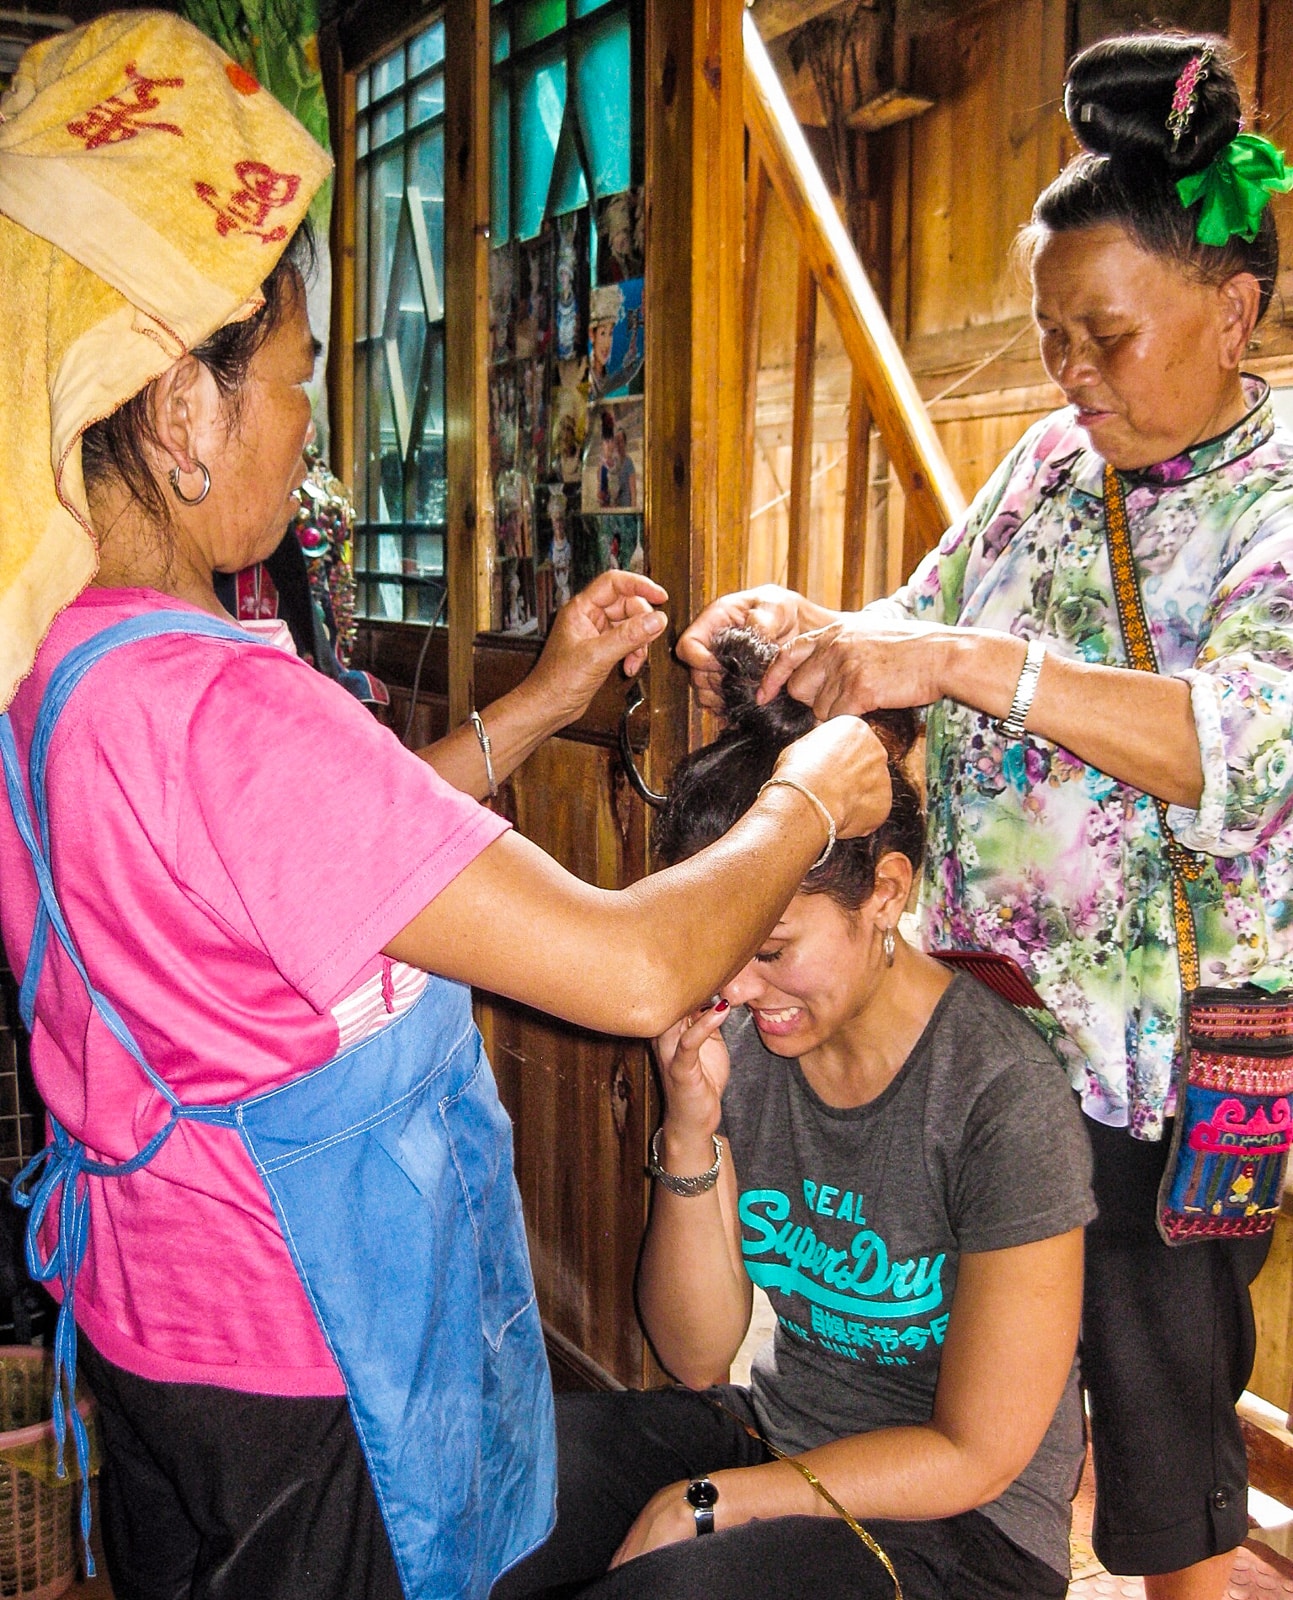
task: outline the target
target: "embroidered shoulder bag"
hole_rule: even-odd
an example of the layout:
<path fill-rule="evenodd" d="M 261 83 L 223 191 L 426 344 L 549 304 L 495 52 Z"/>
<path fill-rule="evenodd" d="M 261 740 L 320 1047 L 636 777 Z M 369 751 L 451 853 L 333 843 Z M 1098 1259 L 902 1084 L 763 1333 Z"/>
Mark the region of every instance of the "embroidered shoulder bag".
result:
<path fill-rule="evenodd" d="M 1172 907 L 1182 985 L 1181 1051 L 1176 1074 L 1176 1108 L 1169 1156 L 1158 1194 L 1157 1225 L 1166 1244 L 1177 1245 L 1200 1239 L 1260 1235 L 1270 1230 L 1280 1207 L 1287 1156 L 1293 1137 L 1293 992 L 1270 994 L 1251 985 L 1234 988 L 1201 987 L 1196 929 L 1186 884 L 1200 877 L 1205 863 L 1176 840 L 1168 826 L 1167 805 L 1156 799 L 1164 847 L 1171 875 Z M 1106 532 L 1114 589 L 1129 665 L 1146 673 L 1158 670 L 1133 556 L 1124 492 L 1116 470 L 1106 464 L 1104 478 Z"/>

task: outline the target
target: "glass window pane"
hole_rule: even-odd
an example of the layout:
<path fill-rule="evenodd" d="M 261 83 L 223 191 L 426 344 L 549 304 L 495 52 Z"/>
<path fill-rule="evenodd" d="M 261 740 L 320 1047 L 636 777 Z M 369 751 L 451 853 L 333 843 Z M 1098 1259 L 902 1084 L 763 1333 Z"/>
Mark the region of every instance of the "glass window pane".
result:
<path fill-rule="evenodd" d="M 512 35 L 514 48 L 519 49 L 546 37 L 562 27 L 566 20 L 565 0 L 526 0 L 513 9 Z"/>
<path fill-rule="evenodd" d="M 366 165 L 359 165 L 356 175 L 356 202 L 355 207 L 356 229 L 355 294 L 355 329 L 357 338 L 363 339 L 367 332 L 368 306 L 369 182 L 369 173 Z M 362 438 L 362 433 L 357 433 L 356 438 Z"/>
<path fill-rule="evenodd" d="M 403 521 L 403 464 L 399 449 L 385 361 L 377 356 L 370 360 L 370 461 L 369 494 L 370 521 L 385 523 Z"/>
<path fill-rule="evenodd" d="M 494 80 L 491 102 L 491 242 L 496 245 L 506 242 L 510 236 L 511 218 L 510 193 L 510 90 L 505 82 Z"/>
<path fill-rule="evenodd" d="M 442 74 L 436 73 L 418 84 L 413 92 L 412 103 L 410 111 L 410 126 L 415 127 L 444 113 L 444 80 Z"/>
<path fill-rule="evenodd" d="M 444 592 L 442 584 L 406 584 L 405 589 L 405 620 L 429 624 L 438 618 L 439 622 L 444 623 L 444 612 L 440 609 Z"/>
<path fill-rule="evenodd" d="M 592 171 L 595 194 L 598 198 L 627 189 L 630 185 L 631 87 L 629 19 L 625 13 L 606 18 L 574 46 L 576 107 Z"/>
<path fill-rule="evenodd" d="M 406 215 L 401 220 L 394 260 L 383 337 L 382 357 L 393 400 L 401 458 L 407 452 L 409 428 L 417 400 L 427 327 L 416 241 L 410 218 Z"/>
<path fill-rule="evenodd" d="M 356 84 L 356 104 L 357 110 L 363 111 L 369 104 L 369 74 L 366 70 L 357 75 Z"/>
<path fill-rule="evenodd" d="M 444 184 L 443 127 L 437 126 L 419 137 L 411 147 L 409 166 L 409 183 L 421 194 L 424 221 L 435 275 L 435 295 L 439 303 L 439 314 L 443 316 L 444 282 Z M 433 300 L 429 310 L 434 317 L 438 308 Z"/>
<path fill-rule="evenodd" d="M 389 103 L 383 108 L 374 113 L 372 119 L 372 144 L 375 149 L 404 133 L 405 121 L 405 110 L 403 100 L 399 99 Z"/>
<path fill-rule="evenodd" d="M 571 126 L 567 122 L 555 161 L 554 175 L 551 187 L 552 197 L 551 210 L 553 215 L 561 215 L 585 205 L 589 199 L 586 175 L 578 154 Z"/>
<path fill-rule="evenodd" d="M 504 61 L 510 53 L 510 33 L 508 19 L 504 12 L 491 17 L 491 27 L 492 45 L 491 58 L 494 63 Z"/>
<path fill-rule="evenodd" d="M 439 532 L 415 533 L 409 536 L 409 548 L 413 569 L 419 577 L 437 577 L 443 575 L 443 536 Z"/>
<path fill-rule="evenodd" d="M 425 419 L 421 441 L 415 455 L 416 503 L 413 514 L 415 521 L 443 525 L 446 520 L 447 483 L 444 444 L 444 337 L 442 328 L 431 330 L 428 369 L 428 384 Z"/>
<path fill-rule="evenodd" d="M 369 585 L 370 601 L 369 615 L 385 620 L 403 620 L 403 585 L 396 583 L 381 583 Z"/>
<path fill-rule="evenodd" d="M 401 574 L 403 569 L 402 533 L 378 533 L 374 537 L 377 548 L 377 559 L 375 570 L 384 574 Z"/>
<path fill-rule="evenodd" d="M 401 47 L 371 69 L 371 94 L 374 101 L 391 92 L 402 85 L 404 81 L 404 52 Z"/>
<path fill-rule="evenodd" d="M 354 419 L 355 461 L 349 465 L 349 478 L 354 487 L 356 522 L 367 522 L 370 518 L 367 494 L 367 473 L 366 468 L 368 425 L 368 390 L 367 349 L 361 346 L 356 349 L 354 379 L 355 415 Z M 356 565 L 361 564 L 357 554 Z"/>
<path fill-rule="evenodd" d="M 534 237 L 541 227 L 546 207 L 554 157 L 561 129 L 566 97 L 566 64 L 564 53 L 556 53 L 544 57 L 520 74 L 517 88 L 516 197 L 515 236 L 521 239 Z"/>
<path fill-rule="evenodd" d="M 403 152 L 398 147 L 376 162 L 373 172 L 370 205 L 369 317 L 367 330 L 372 337 L 380 335 L 385 317 L 387 285 L 389 281 L 403 196 Z"/>
<path fill-rule="evenodd" d="M 443 61 L 445 50 L 445 24 L 442 19 L 418 35 L 409 45 L 408 58 L 409 74 L 413 76 Z"/>
<path fill-rule="evenodd" d="M 573 13 L 576 18 L 586 16 L 599 9 L 609 1 L 607 0 L 574 0 Z"/>
<path fill-rule="evenodd" d="M 369 151 L 369 121 L 366 117 L 358 121 L 356 132 L 356 152 L 357 158 L 366 157 Z"/>

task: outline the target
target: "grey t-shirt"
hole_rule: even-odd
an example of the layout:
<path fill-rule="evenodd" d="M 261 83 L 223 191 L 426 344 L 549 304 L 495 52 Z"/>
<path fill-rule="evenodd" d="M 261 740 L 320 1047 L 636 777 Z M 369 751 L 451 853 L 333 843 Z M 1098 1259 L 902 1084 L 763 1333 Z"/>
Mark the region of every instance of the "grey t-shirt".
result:
<path fill-rule="evenodd" d="M 797 1063 L 765 1051 L 747 1011 L 725 1026 L 733 1071 L 723 1101 L 723 1130 L 729 1139 L 739 1188 L 739 1224 L 746 1270 L 768 1293 L 778 1319 L 774 1337 L 755 1356 L 751 1381 L 753 1403 L 770 1441 L 795 1453 L 853 1434 L 929 1421 L 961 1253 L 1002 1250 L 1063 1233 L 1092 1219 L 1089 1146 L 1064 1071 L 1029 1023 L 971 976 L 956 976 L 896 1078 L 874 1102 L 846 1110 L 829 1106 L 810 1088 Z M 1015 1483 L 981 1510 L 1016 1544 L 1062 1573 L 1068 1573 L 1069 1504 L 1082 1466 L 1083 1434 L 1075 1361 L 1061 1404 L 1037 1453 Z"/>

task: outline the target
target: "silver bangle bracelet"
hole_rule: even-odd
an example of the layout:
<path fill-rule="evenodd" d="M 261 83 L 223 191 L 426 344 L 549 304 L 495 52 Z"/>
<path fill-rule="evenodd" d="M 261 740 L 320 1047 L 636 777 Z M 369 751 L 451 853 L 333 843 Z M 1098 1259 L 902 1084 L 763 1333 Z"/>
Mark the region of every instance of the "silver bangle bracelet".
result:
<path fill-rule="evenodd" d="M 647 1169 L 650 1176 L 661 1183 L 670 1192 L 682 1198 L 691 1198 L 712 1189 L 717 1181 L 721 1165 L 722 1153 L 721 1143 L 716 1135 L 711 1135 L 716 1158 L 711 1167 L 702 1174 L 691 1176 L 681 1176 L 667 1172 L 659 1164 L 659 1140 L 663 1129 L 658 1128 L 651 1139 L 651 1162 Z"/>
<path fill-rule="evenodd" d="M 498 791 L 492 760 L 492 748 L 490 738 L 479 713 L 473 710 L 470 714 L 469 719 L 478 740 L 484 761 L 489 798 L 496 798 Z"/>
<path fill-rule="evenodd" d="M 756 801 L 769 788 L 775 786 L 785 786 L 793 789 L 805 796 L 817 810 L 826 824 L 828 831 L 827 841 L 822 851 L 808 869 L 810 873 L 822 865 L 830 855 L 837 841 L 836 825 L 832 815 L 824 803 L 814 792 L 801 782 L 793 777 L 775 775 L 762 785 L 756 796 Z"/>
<path fill-rule="evenodd" d="M 1042 640 L 1034 639 L 1029 642 L 1012 703 L 1006 718 L 998 720 L 997 729 L 1009 739 L 1019 739 L 1024 732 L 1026 720 L 1035 696 L 1046 651 Z"/>

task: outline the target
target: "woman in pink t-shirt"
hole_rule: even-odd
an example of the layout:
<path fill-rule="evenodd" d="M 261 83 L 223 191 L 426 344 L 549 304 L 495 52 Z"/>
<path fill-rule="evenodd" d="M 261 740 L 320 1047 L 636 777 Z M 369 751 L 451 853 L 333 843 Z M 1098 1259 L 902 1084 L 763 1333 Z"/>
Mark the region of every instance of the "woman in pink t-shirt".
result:
<path fill-rule="evenodd" d="M 15 971 L 54 1141 L 14 1187 L 34 1215 L 29 1259 L 63 1301 L 55 1356 L 69 1395 L 79 1360 L 98 1399 L 103 1428 L 105 1541 L 118 1594 L 485 1596 L 495 1577 L 544 1536 L 552 1515 L 550 1397 L 504 1117 L 471 1019 L 469 985 L 479 985 L 589 1028 L 655 1035 L 748 959 L 825 844 L 877 826 L 890 804 L 883 748 L 855 718 L 826 723 L 786 752 L 767 791 L 728 836 L 683 865 L 618 893 L 584 885 L 478 803 L 549 734 L 578 717 L 615 664 L 635 672 L 664 628 L 664 591 L 642 575 L 609 573 L 563 609 L 533 674 L 478 722 L 413 755 L 340 688 L 224 616 L 212 578 L 265 558 L 296 510 L 316 350 L 291 237 L 327 165 L 299 127 L 193 28 L 161 13 L 119 13 L 31 52 L 18 73 L 4 136 L 42 180 L 16 183 L 0 150 L 0 277 L 10 353 L 23 351 L 15 439 L 45 438 L 21 505 L 0 485 L 0 526 L 8 549 L 35 550 L 17 590 L 0 563 L 0 609 L 33 641 L 26 672 L 0 722 L 7 805 L 0 803 L 0 931 Z M 60 594 L 31 527 L 67 546 L 92 529 L 97 572 Z M 123 121 L 144 82 L 159 104 L 147 144 Z M 233 164 L 232 195 L 212 181 L 213 149 Z M 309 830 L 299 827 L 302 794 L 317 800 Z"/>

